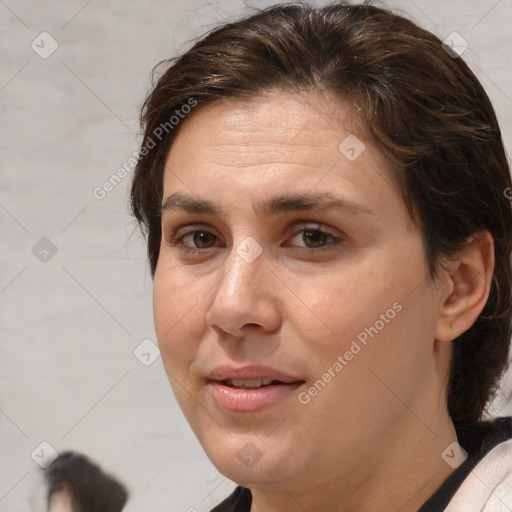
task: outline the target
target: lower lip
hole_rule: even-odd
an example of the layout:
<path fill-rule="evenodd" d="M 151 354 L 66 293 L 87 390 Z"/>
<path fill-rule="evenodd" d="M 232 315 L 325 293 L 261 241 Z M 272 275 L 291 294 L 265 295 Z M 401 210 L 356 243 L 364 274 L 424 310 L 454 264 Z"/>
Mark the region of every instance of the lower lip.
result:
<path fill-rule="evenodd" d="M 210 381 L 209 386 L 214 398 L 219 406 L 227 410 L 234 412 L 256 412 L 261 410 L 268 406 L 278 402 L 287 397 L 295 390 L 303 384 L 303 382 L 298 382 L 287 384 L 271 385 L 253 389 L 249 389 L 233 388 L 217 381 Z"/>

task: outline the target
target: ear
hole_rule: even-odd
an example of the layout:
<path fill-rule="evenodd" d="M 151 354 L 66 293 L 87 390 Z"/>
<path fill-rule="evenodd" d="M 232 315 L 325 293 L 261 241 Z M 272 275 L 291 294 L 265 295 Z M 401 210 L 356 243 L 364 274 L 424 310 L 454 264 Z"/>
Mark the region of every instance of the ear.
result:
<path fill-rule="evenodd" d="M 441 341 L 451 341 L 470 328 L 474 323 L 484 308 L 490 292 L 494 267 L 494 240 L 488 230 L 476 232 L 468 238 L 466 246 L 459 257 L 450 260 L 448 264 L 449 274 L 447 280 L 436 331 L 436 340 Z"/>

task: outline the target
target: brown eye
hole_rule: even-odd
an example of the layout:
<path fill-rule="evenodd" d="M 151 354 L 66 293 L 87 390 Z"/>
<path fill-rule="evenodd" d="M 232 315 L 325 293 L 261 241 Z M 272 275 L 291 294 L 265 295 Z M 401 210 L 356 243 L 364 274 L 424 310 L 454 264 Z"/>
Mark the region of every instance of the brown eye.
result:
<path fill-rule="evenodd" d="M 296 248 L 309 249 L 317 249 L 321 250 L 342 241 L 342 239 L 332 234 L 318 228 L 306 227 L 295 233 L 295 234 L 285 246 L 291 246 Z"/>
<path fill-rule="evenodd" d="M 303 233 L 303 239 L 308 247 L 313 248 L 325 245 L 328 235 L 320 230 L 304 230 Z"/>
<path fill-rule="evenodd" d="M 202 231 L 196 230 L 185 235 L 181 237 L 181 241 L 185 247 L 194 249 L 195 248 L 209 248 L 215 246 L 215 241 L 217 237 L 211 233 L 207 231 Z M 191 246 L 184 242 L 187 238 L 192 240 L 192 246 Z"/>
<path fill-rule="evenodd" d="M 193 237 L 193 241 L 197 248 L 205 247 L 209 247 L 213 246 L 216 237 L 210 233 L 205 231 L 197 231 L 192 233 Z"/>
<path fill-rule="evenodd" d="M 171 233 L 168 239 L 168 244 L 172 247 L 177 247 L 186 250 L 194 251 L 200 249 L 207 249 L 215 246 L 218 239 L 218 237 L 209 231 L 195 229 L 197 230 L 191 230 L 183 234 L 175 233 Z"/>

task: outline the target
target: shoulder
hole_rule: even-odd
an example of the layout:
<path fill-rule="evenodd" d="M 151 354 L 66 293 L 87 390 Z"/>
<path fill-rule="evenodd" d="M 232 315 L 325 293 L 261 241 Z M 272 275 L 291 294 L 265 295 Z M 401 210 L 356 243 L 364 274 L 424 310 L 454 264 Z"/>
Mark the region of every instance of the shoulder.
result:
<path fill-rule="evenodd" d="M 512 440 L 509 435 L 508 439 L 500 442 L 491 448 L 480 460 L 465 479 L 446 508 L 446 512 L 495 512 L 512 510 Z M 502 425 L 504 429 L 509 428 L 512 423 L 510 418 L 503 418 Z"/>

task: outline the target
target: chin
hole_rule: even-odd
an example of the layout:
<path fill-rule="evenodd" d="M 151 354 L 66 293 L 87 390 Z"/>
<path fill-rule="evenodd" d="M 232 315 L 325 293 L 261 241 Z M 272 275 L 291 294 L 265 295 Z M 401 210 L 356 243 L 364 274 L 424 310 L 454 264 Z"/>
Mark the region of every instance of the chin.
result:
<path fill-rule="evenodd" d="M 275 485 L 275 481 L 286 481 L 291 477 L 288 473 L 290 467 L 296 467 L 291 458 L 284 448 L 284 443 L 275 444 L 269 440 L 265 433 L 250 435 L 245 434 L 241 435 L 233 434 L 231 438 L 228 434 L 222 440 L 217 437 L 201 443 L 209 459 L 219 472 L 242 487 L 265 487 Z"/>

